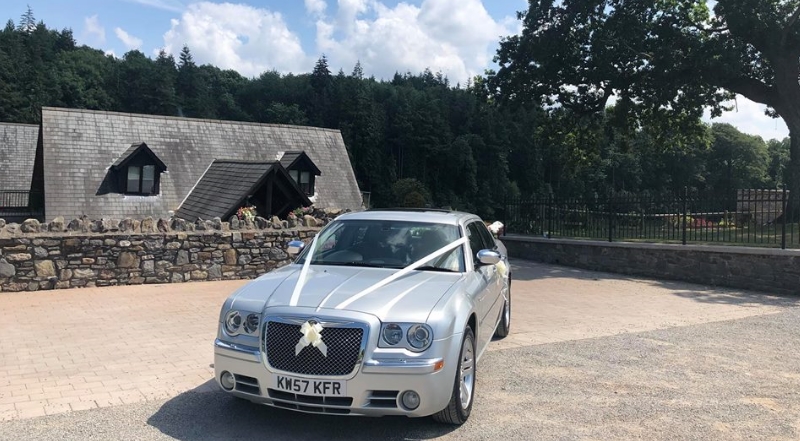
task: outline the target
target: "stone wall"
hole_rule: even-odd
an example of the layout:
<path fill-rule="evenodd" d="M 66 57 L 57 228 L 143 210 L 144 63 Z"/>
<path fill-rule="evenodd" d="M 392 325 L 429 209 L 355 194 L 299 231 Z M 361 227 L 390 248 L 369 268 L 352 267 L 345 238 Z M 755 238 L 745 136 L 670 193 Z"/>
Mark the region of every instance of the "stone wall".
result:
<path fill-rule="evenodd" d="M 501 237 L 511 257 L 576 267 L 593 270 L 672 280 L 677 280 L 707 285 L 753 290 L 767 293 L 796 295 L 800 294 L 800 250 L 788 250 L 726 246 L 713 246 L 627 243 L 538 238 L 525 236 L 508 235 Z"/>
<path fill-rule="evenodd" d="M 308 240 L 320 229 L 312 227 L 299 227 L 292 229 L 271 229 L 176 231 L 137 233 L 114 231 L 99 233 L 34 233 L 0 236 L 0 292 L 11 292 L 78 287 L 165 283 L 174 283 L 203 280 L 242 279 L 253 278 L 291 261 L 284 248 L 294 238 Z"/>
<path fill-rule="evenodd" d="M 782 215 L 784 210 L 783 191 L 774 189 L 757 189 L 753 190 L 749 189 L 741 190 L 737 190 L 737 212 L 746 216 L 745 220 L 751 220 L 758 225 L 766 225 L 771 224 Z M 788 202 L 789 197 L 788 189 L 785 197 Z"/>

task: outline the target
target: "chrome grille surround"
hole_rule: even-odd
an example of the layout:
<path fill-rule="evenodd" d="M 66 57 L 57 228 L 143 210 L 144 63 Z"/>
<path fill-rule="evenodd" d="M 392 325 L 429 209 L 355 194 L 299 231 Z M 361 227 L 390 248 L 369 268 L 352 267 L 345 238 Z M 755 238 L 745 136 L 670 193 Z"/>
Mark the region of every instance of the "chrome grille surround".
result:
<path fill-rule="evenodd" d="M 268 316 L 263 319 L 261 345 L 263 362 L 274 372 L 298 376 L 321 376 L 333 379 L 346 379 L 352 377 L 359 369 L 363 361 L 369 333 L 369 324 L 355 320 L 327 319 L 323 317 L 283 315 L 279 316 Z M 319 349 L 309 346 L 303 348 L 299 354 L 295 355 L 295 346 L 303 335 L 298 329 L 307 321 L 320 323 L 323 328 L 321 336 L 328 348 L 327 357 L 322 355 Z"/>

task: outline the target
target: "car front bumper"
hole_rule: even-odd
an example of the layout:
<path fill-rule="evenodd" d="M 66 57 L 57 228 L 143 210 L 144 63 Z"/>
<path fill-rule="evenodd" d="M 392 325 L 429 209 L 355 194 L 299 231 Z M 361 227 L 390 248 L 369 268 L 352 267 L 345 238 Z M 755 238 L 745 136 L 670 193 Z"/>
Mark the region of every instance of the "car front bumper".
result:
<path fill-rule="evenodd" d="M 325 380 L 330 378 L 315 376 L 310 376 L 273 371 L 265 361 L 259 348 L 232 344 L 218 339 L 215 342 L 215 379 L 223 390 L 220 380 L 222 374 L 227 371 L 234 375 L 236 382 L 234 388 L 226 393 L 258 403 L 304 412 L 369 416 L 402 415 L 413 417 L 421 417 L 433 414 L 445 408 L 452 396 L 461 342 L 461 334 L 456 334 L 445 339 L 435 341 L 422 357 L 405 357 L 396 351 L 377 349 L 369 350 L 353 375 L 346 379 L 346 395 L 345 400 L 306 396 L 279 391 L 270 387 L 276 374 L 306 379 Z M 411 410 L 404 407 L 401 400 L 402 393 L 410 390 L 416 392 L 420 398 L 419 408 Z"/>

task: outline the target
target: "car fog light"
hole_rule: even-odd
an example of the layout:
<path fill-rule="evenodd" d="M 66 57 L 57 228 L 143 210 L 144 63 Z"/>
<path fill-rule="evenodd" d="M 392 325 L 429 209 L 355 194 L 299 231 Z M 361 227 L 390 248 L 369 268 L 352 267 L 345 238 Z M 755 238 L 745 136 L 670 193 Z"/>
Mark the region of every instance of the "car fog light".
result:
<path fill-rule="evenodd" d="M 405 391 L 401 397 L 402 403 L 405 408 L 409 410 L 414 410 L 419 407 L 420 403 L 420 398 L 418 394 L 414 391 Z"/>
<path fill-rule="evenodd" d="M 227 371 L 223 371 L 220 377 L 220 381 L 221 385 L 224 389 L 228 391 L 232 390 L 235 386 L 235 380 L 234 375 Z"/>
<path fill-rule="evenodd" d="M 383 333 L 383 337 L 386 343 L 392 345 L 396 345 L 402 340 L 403 334 L 402 328 L 396 324 L 389 324 L 384 327 Z"/>

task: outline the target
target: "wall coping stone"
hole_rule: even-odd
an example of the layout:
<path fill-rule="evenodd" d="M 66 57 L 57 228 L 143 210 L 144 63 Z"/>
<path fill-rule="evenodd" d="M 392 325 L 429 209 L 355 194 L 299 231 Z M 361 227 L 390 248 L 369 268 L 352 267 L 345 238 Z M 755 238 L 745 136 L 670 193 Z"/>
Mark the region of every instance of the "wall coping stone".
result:
<path fill-rule="evenodd" d="M 525 242 L 529 242 L 553 244 L 578 245 L 612 248 L 627 248 L 649 250 L 658 250 L 687 251 L 711 253 L 721 253 L 755 255 L 782 256 L 800 257 L 800 249 L 783 249 L 777 248 L 716 245 L 710 245 L 658 243 L 647 243 L 618 241 L 612 242 L 596 240 L 591 240 L 556 238 L 548 238 L 510 234 L 500 237 L 501 241 L 507 240 Z"/>

